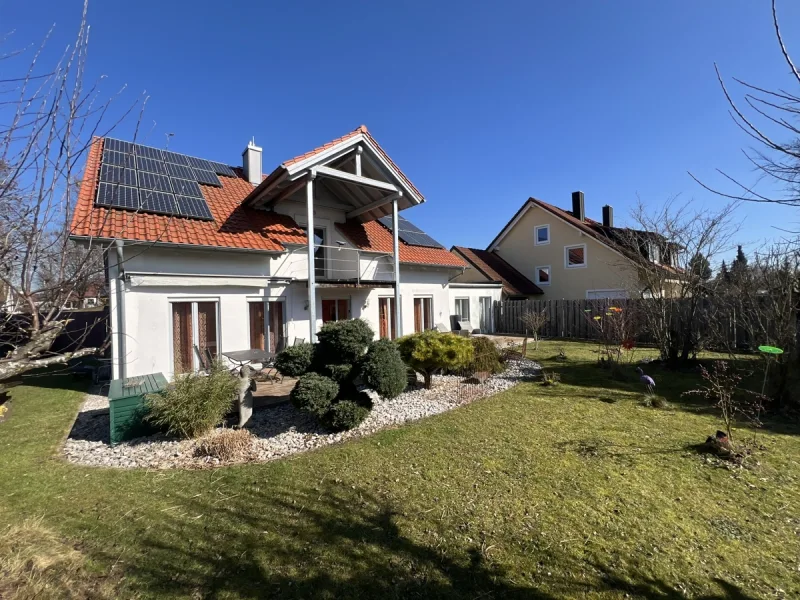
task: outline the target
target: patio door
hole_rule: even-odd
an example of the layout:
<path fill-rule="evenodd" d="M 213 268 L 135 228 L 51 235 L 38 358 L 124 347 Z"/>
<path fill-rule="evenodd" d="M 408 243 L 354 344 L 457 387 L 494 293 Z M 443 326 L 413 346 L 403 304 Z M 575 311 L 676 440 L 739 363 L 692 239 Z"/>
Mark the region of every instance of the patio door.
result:
<path fill-rule="evenodd" d="M 492 297 L 479 297 L 480 315 L 480 328 L 482 333 L 492 333 Z"/>
<path fill-rule="evenodd" d="M 284 332 L 284 312 L 283 301 L 265 301 L 249 302 L 250 340 L 250 348 L 277 352 L 283 349 L 285 345 Z"/>
<path fill-rule="evenodd" d="M 381 297 L 379 300 L 379 337 L 384 338 L 396 339 L 396 324 L 394 316 L 395 312 L 395 301 L 394 297 Z"/>
<path fill-rule="evenodd" d="M 345 320 L 349 318 L 350 308 L 350 303 L 349 299 L 322 299 L 322 318 L 323 324 L 332 321 Z"/>
<path fill-rule="evenodd" d="M 433 328 L 432 317 L 432 298 L 428 297 L 422 297 L 418 298 L 414 298 L 414 320 L 415 332 L 420 332 L 432 329 Z"/>
<path fill-rule="evenodd" d="M 218 341 L 219 337 L 218 322 L 218 303 L 214 301 L 177 301 L 171 303 L 173 372 L 177 374 L 192 372 L 200 363 L 199 353 L 204 359 L 208 356 L 214 360 L 218 355 Z"/>

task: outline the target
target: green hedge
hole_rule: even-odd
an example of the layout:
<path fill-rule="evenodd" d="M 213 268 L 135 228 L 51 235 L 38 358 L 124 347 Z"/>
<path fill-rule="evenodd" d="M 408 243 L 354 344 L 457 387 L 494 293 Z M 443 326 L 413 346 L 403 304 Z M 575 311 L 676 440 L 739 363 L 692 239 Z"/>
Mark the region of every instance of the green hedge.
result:
<path fill-rule="evenodd" d="M 403 360 L 398 347 L 394 341 L 387 339 L 380 339 L 371 343 L 365 356 L 361 359 L 358 371 L 365 385 L 374 390 L 382 397 L 391 399 L 396 397 L 406 389 L 408 380 L 407 368 Z"/>
<path fill-rule="evenodd" d="M 330 409 L 333 401 L 339 392 L 339 387 L 336 382 L 328 377 L 314 373 L 306 373 L 300 377 L 290 395 L 291 402 L 298 409 L 311 414 L 320 419 L 324 418 Z"/>
<path fill-rule="evenodd" d="M 275 361 L 275 367 L 282 375 L 292 377 L 298 377 L 304 374 L 311 368 L 314 352 L 314 346 L 308 342 L 285 348 L 284 350 L 277 354 Z"/>

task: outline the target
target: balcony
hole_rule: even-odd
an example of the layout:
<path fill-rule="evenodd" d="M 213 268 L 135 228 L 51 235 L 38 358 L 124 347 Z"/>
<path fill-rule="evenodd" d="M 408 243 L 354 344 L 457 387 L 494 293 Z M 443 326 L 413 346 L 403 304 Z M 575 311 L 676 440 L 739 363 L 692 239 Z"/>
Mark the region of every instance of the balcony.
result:
<path fill-rule="evenodd" d="M 314 276 L 317 287 L 343 286 L 360 287 L 393 287 L 396 280 L 394 269 L 393 254 L 373 251 L 368 252 L 342 245 L 335 246 L 323 245 L 315 245 Z M 276 270 L 276 275 L 288 277 L 301 281 L 309 281 L 308 247 L 298 247 L 290 250 Z"/>

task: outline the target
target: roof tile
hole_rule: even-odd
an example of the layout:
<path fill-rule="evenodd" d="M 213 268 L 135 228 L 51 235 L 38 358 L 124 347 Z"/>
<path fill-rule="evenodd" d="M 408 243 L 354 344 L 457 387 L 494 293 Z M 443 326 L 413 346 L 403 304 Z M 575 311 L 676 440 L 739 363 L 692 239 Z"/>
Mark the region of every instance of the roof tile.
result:
<path fill-rule="evenodd" d="M 502 282 L 506 293 L 513 296 L 544 294 L 541 289 L 497 254 L 486 250 L 454 246 L 453 248 L 478 270 L 491 280 Z"/>

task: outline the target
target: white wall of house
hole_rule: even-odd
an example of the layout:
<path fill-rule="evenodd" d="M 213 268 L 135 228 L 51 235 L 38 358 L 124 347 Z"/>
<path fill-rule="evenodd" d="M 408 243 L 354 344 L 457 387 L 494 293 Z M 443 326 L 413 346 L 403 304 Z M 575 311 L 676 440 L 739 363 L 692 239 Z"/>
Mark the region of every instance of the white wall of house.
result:
<path fill-rule="evenodd" d="M 173 378 L 172 301 L 212 301 L 217 303 L 218 345 L 222 352 L 250 348 L 249 303 L 255 301 L 284 301 L 284 338 L 289 345 L 297 338 L 309 339 L 307 284 L 303 281 L 288 282 L 269 277 L 271 258 L 265 254 L 171 248 L 150 248 L 144 252 L 126 247 L 124 268 L 128 274 L 124 287 L 125 323 L 123 344 L 115 343 L 115 358 L 123 345 L 125 353 L 125 373 L 127 377 L 157 372 Z M 402 335 L 414 332 L 414 297 L 426 297 L 432 299 L 433 323 L 449 324 L 452 304 L 447 281 L 457 271 L 451 268 L 418 267 L 401 265 Z M 359 288 L 339 286 L 316 288 L 317 328 L 322 326 L 322 302 L 327 299 L 348 299 L 350 307 L 349 317 L 366 319 L 378 334 L 379 328 L 379 297 L 393 297 L 393 288 Z M 112 298 L 112 311 L 119 303 Z"/>
<path fill-rule="evenodd" d="M 459 314 L 463 306 L 462 301 L 469 306 L 469 320 L 474 329 L 480 328 L 484 334 L 494 332 L 493 313 L 492 309 L 494 302 L 502 300 L 502 285 L 496 284 L 485 284 L 451 283 L 448 287 L 449 292 L 450 310 L 451 315 Z"/>

